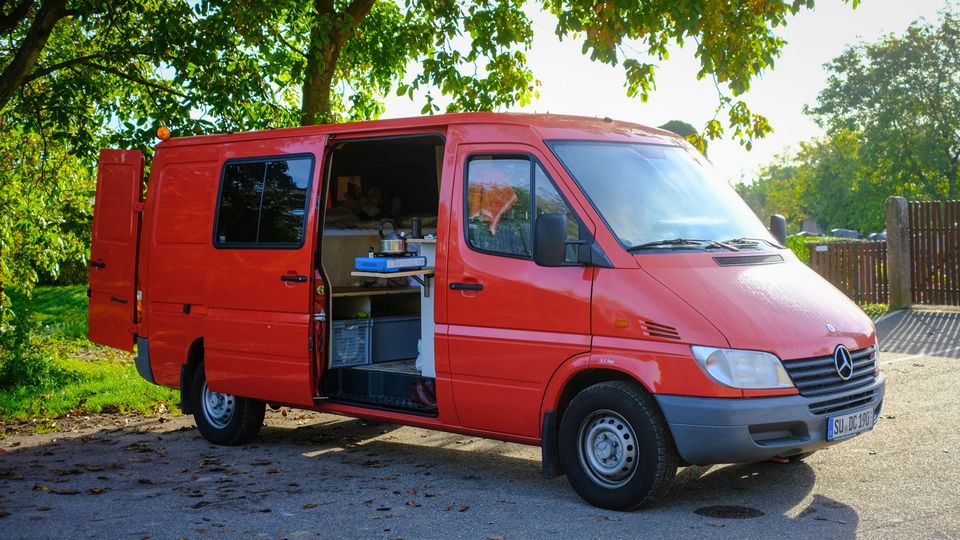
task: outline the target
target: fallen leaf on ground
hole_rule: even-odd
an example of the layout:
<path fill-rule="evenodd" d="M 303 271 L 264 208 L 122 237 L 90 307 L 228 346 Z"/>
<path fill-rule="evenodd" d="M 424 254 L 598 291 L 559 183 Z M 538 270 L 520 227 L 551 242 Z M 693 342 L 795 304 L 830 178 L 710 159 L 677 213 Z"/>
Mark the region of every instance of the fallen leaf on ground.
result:
<path fill-rule="evenodd" d="M 408 501 L 406 504 L 406 506 L 413 507 L 420 507 L 423 506 L 415 501 Z"/>
<path fill-rule="evenodd" d="M 139 478 L 138 481 L 139 485 L 140 484 L 152 485 L 156 483 L 152 480 L 148 478 Z"/>
<path fill-rule="evenodd" d="M 459 512 L 465 512 L 469 510 L 470 506 L 466 505 L 464 505 L 459 508 Z"/>
<path fill-rule="evenodd" d="M 310 503 L 305 504 L 303 507 L 303 509 L 310 509 L 314 508 L 318 506 L 317 503 L 310 502 Z"/>
<path fill-rule="evenodd" d="M 108 489 L 104 487 L 94 487 L 89 489 L 88 488 L 87 493 L 93 495 L 97 495 L 105 493 Z"/>
<path fill-rule="evenodd" d="M 211 503 L 207 501 L 200 501 L 191 506 L 191 508 L 195 509 L 199 509 L 204 507 L 210 505 Z"/>
<path fill-rule="evenodd" d="M 67 495 L 72 495 L 81 493 L 79 489 L 69 488 L 53 488 L 48 491 L 56 494 Z"/>
<path fill-rule="evenodd" d="M 9 512 L 4 511 L 0 511 L 0 518 L 3 518 L 8 516 L 11 515 Z"/>

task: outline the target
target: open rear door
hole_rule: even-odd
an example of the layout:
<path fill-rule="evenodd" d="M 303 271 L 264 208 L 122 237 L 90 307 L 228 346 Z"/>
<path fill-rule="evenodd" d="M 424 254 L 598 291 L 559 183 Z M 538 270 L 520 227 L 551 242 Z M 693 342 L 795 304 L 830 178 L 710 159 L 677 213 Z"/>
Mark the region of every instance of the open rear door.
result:
<path fill-rule="evenodd" d="M 89 280 L 88 337 L 92 342 L 129 351 L 133 349 L 136 300 L 136 278 L 139 234 L 141 219 L 144 155 L 138 150 L 102 150 L 100 154 L 93 222 Z"/>

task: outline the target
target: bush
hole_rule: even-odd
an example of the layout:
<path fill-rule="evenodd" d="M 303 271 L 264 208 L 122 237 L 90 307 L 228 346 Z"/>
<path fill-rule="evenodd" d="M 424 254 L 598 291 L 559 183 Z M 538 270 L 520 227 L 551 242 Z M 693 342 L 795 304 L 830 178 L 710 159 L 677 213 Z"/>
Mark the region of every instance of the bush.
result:
<path fill-rule="evenodd" d="M 889 304 L 860 304 L 860 307 L 870 318 L 875 320 L 889 311 Z"/>
<path fill-rule="evenodd" d="M 53 357 L 43 346 L 43 336 L 38 332 L 39 326 L 32 318 L 29 310 L 22 307 L 12 310 L 9 328 L 0 335 L 0 388 L 40 388 L 60 385 L 75 379 L 76 375 L 55 365 Z"/>

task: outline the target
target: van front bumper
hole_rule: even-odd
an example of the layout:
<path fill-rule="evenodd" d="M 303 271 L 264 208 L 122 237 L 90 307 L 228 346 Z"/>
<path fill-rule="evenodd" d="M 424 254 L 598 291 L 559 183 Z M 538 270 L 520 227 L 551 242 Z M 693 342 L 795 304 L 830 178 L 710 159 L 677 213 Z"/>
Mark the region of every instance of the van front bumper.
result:
<path fill-rule="evenodd" d="M 669 395 L 655 395 L 669 426 L 680 457 L 689 464 L 701 465 L 763 461 L 776 457 L 788 457 L 814 451 L 846 440 L 827 441 L 827 418 L 869 408 L 874 410 L 874 424 L 879 419 L 885 388 L 885 378 L 881 375 L 876 378 L 871 386 L 851 392 L 813 398 L 799 395 L 757 398 L 705 398 Z M 828 400 L 845 398 L 855 394 L 864 394 L 871 392 L 870 398 L 850 408 L 825 414 L 813 414 L 810 407 Z"/>

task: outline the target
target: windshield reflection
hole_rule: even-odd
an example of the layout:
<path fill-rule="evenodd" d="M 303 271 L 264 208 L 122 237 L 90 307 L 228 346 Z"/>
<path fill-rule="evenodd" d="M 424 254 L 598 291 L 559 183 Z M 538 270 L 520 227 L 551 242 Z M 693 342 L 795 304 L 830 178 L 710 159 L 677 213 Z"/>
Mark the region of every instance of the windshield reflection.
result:
<path fill-rule="evenodd" d="M 588 141 L 553 141 L 549 146 L 576 181 L 625 248 L 639 252 L 645 249 L 717 249 L 717 244 L 738 240 L 736 248 L 759 249 L 777 245 L 764 226 L 731 186 L 719 179 L 709 164 L 699 155 L 680 147 L 647 144 Z"/>

